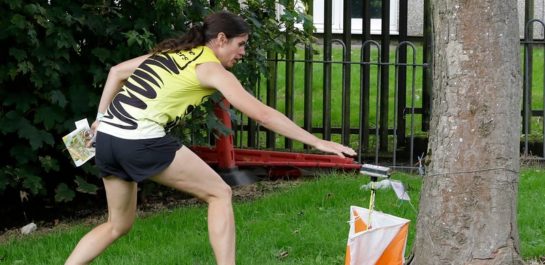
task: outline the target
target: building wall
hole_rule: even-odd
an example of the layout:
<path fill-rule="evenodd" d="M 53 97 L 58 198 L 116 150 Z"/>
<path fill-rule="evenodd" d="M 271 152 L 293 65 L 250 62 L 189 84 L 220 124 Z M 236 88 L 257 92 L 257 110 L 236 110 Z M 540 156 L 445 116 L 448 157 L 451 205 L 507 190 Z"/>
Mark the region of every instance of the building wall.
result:
<path fill-rule="evenodd" d="M 545 0 L 534 0 L 534 14 L 533 18 L 538 19 L 545 22 Z M 519 26 L 519 30 L 521 38 L 525 37 L 524 36 L 524 31 L 526 26 L 524 22 L 525 4 L 525 0 L 518 0 Z M 544 26 L 539 23 L 533 23 L 534 29 L 534 38 L 542 39 L 544 36 Z"/>
<path fill-rule="evenodd" d="M 408 36 L 422 36 L 423 32 L 423 9 L 423 0 L 408 0 Z M 539 19 L 545 22 L 545 0 L 534 0 L 534 18 Z M 518 0 L 519 27 L 520 37 L 524 39 L 524 29 L 525 27 L 524 22 L 525 4 L 525 0 Z M 545 29 L 540 23 L 534 23 L 534 38 L 543 38 Z"/>
<path fill-rule="evenodd" d="M 410 36 L 423 36 L 423 23 L 424 11 L 423 13 L 424 7 L 423 0 L 408 0 L 408 30 L 407 34 Z"/>

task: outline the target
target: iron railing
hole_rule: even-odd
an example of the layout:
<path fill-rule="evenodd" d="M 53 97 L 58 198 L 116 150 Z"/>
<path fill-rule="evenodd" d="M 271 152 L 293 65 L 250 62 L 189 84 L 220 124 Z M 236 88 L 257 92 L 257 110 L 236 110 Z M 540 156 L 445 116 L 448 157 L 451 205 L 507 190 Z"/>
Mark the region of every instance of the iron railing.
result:
<path fill-rule="evenodd" d="M 431 0 L 424 0 L 423 35 L 417 45 L 407 39 L 407 2 L 402 0 L 399 5 L 399 31 L 392 42 L 388 24 L 390 14 L 385 8 L 382 13 L 382 35 L 372 37 L 370 29 L 369 0 L 364 0 L 362 13 L 367 19 L 362 20 L 362 34 L 356 35 L 351 34 L 351 19 L 343 19 L 343 33 L 340 40 L 333 35 L 331 25 L 332 10 L 331 1 L 324 1 L 324 32 L 320 36 L 323 43 L 298 48 L 305 55 L 297 57 L 292 49 L 284 54 L 268 53 L 268 72 L 266 82 L 256 84 L 256 95 L 270 106 L 277 108 L 279 99 L 283 100 L 285 114 L 292 119 L 296 113 L 301 112 L 303 116 L 301 127 L 326 139 L 334 139 L 355 148 L 359 152 L 358 161 L 414 170 L 416 166 L 414 157 L 422 158 L 427 138 L 431 109 L 432 81 L 432 54 L 433 40 L 431 34 L 429 6 Z M 538 73 L 545 81 L 545 72 L 541 69 L 534 69 L 533 60 L 545 58 L 545 39 L 534 39 L 534 30 L 541 31 L 539 36 L 545 36 L 545 23 L 536 19 L 529 19 L 530 12 L 525 12 L 526 27 L 521 45 L 524 49 L 522 123 L 521 153 L 526 157 L 545 159 L 545 92 L 540 99 L 532 98 L 535 89 L 545 90 L 545 83 L 536 85 L 533 81 Z M 291 140 L 282 138 L 248 121 L 237 126 L 236 140 L 237 146 L 264 149 L 305 149 L 309 147 L 295 147 Z M 341 97 L 341 122 L 332 123 L 332 109 L 339 107 L 332 104 L 332 97 Z M 298 110 L 294 103 L 302 92 L 304 103 Z M 333 49 L 341 49 L 342 59 L 333 58 Z M 303 75 L 303 84 L 295 84 L 297 74 Z M 350 0 L 344 0 L 345 14 L 350 7 Z M 351 54 L 359 51 L 359 60 L 352 60 Z M 340 83 L 341 90 L 331 89 L 334 82 Z M 285 82 L 279 85 L 278 79 L 283 74 Z M 321 112 L 312 107 L 316 104 L 321 104 Z M 381 5 L 389 7 L 389 0 L 383 0 Z M 394 83 L 390 82 L 390 73 L 394 71 Z M 353 104 L 354 95 L 359 97 L 358 104 Z M 395 53 L 395 61 L 390 61 L 391 52 Z M 354 74 L 353 67 L 359 67 L 359 74 Z M 357 125 L 350 119 L 357 114 Z M 333 76 L 340 76 L 341 81 L 333 80 Z M 376 118 L 371 120 L 373 106 Z M 542 124 L 538 130 L 531 124 Z M 283 88 L 284 95 L 279 95 L 279 88 Z M 286 71 L 278 72 L 282 65 Z M 534 25 L 541 26 L 539 30 L 534 29 Z M 315 53 L 321 46 L 321 54 Z M 315 71 L 322 66 L 322 72 Z M 421 102 L 416 106 L 417 97 Z M 421 62 L 417 62 L 417 58 L 422 58 Z M 371 98 L 373 92 L 376 96 Z"/>

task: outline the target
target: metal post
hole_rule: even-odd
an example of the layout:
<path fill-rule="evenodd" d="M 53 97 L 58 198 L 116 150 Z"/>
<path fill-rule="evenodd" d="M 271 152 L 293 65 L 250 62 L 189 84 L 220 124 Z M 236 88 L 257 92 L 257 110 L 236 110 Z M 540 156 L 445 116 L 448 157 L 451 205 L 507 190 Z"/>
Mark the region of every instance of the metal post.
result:
<path fill-rule="evenodd" d="M 371 40 L 370 29 L 370 0 L 363 0 L 362 9 L 362 37 L 361 42 L 362 44 L 360 66 L 360 126 L 359 130 L 360 134 L 359 139 L 358 158 L 358 162 L 362 163 L 362 153 L 368 149 L 369 143 L 369 124 L 370 96 L 370 65 L 362 62 L 370 62 L 370 47 L 363 44 L 367 41 Z"/>
<path fill-rule="evenodd" d="M 269 51 L 267 54 L 268 63 L 267 90 L 267 105 L 271 107 L 276 109 L 277 103 L 276 96 L 277 98 L 277 63 L 278 65 L 277 58 L 277 53 Z M 275 133 L 268 129 L 266 137 L 266 144 L 267 148 L 271 149 L 275 149 L 275 140 L 276 138 Z"/>
<path fill-rule="evenodd" d="M 381 49 L 382 53 L 381 62 L 381 67 L 380 108 L 380 127 L 379 125 L 380 135 L 379 145 L 381 151 L 388 151 L 388 131 L 389 123 L 388 125 L 389 111 L 389 55 L 390 37 L 390 0 L 383 0 L 381 9 L 382 13 L 381 18 Z"/>
<path fill-rule="evenodd" d="M 312 133 L 313 128 L 312 121 L 313 111 L 312 107 L 313 103 L 313 62 L 312 64 L 313 57 L 313 49 L 312 44 L 305 45 L 305 53 L 304 76 L 304 129 Z M 309 15 L 313 15 L 313 0 L 308 0 L 308 9 L 307 11 Z M 310 149 L 310 146 L 304 145 L 304 149 Z"/>
<path fill-rule="evenodd" d="M 531 43 L 534 39 L 533 33 L 534 29 L 533 25 L 534 19 L 534 0 L 525 0 L 525 12 L 524 16 L 525 26 L 524 37 L 525 45 L 524 54 L 525 62 L 523 71 L 525 74 L 525 81 L 523 84 L 523 105 L 525 109 L 524 112 L 529 111 L 529 116 L 527 112 L 523 117 L 523 125 L 525 137 L 525 149 L 524 153 L 527 157 L 528 153 L 528 148 L 527 137 L 531 132 L 531 128 L 532 106 L 531 100 L 532 88 L 533 58 L 533 48 Z"/>
<path fill-rule="evenodd" d="M 285 114 L 289 119 L 293 120 L 294 107 L 293 103 L 294 99 L 294 45 L 292 44 L 293 40 L 292 41 L 291 33 L 294 27 L 292 22 L 288 22 L 286 26 L 285 34 L 286 44 L 285 54 L 286 58 L 285 69 Z M 284 147 L 289 150 L 291 150 L 293 146 L 292 140 L 286 137 L 284 141 Z M 286 5 L 286 8 L 292 10 L 294 9 L 294 4 L 293 0 L 289 0 Z"/>
<path fill-rule="evenodd" d="M 312 119 L 313 113 L 312 109 L 313 93 L 313 65 L 312 61 L 313 57 L 312 45 L 308 44 L 305 48 L 305 56 L 304 79 L 304 129 L 312 133 L 313 126 L 312 125 Z M 309 149 L 311 147 L 305 144 L 305 149 Z"/>
<path fill-rule="evenodd" d="M 397 62 L 396 60 L 396 64 L 399 63 L 398 75 L 396 80 L 398 88 L 398 102 L 400 105 L 397 112 L 393 114 L 398 116 L 397 127 L 399 131 L 397 139 L 398 143 L 404 143 L 406 136 L 406 119 L 405 119 L 407 83 L 407 69 L 406 65 L 407 61 L 407 46 L 400 43 L 407 41 L 408 25 L 408 1 L 399 1 L 399 48 L 399 57 Z M 393 150 L 394 153 L 398 150 Z"/>
<path fill-rule="evenodd" d="M 332 1 L 325 1 L 324 6 L 324 26 L 323 49 L 324 54 L 323 77 L 323 119 L 322 123 L 323 129 L 323 137 L 326 141 L 331 139 L 331 63 L 332 53 L 331 49 L 332 31 Z"/>
<path fill-rule="evenodd" d="M 423 48 L 424 52 L 423 57 L 423 62 L 427 63 L 427 67 L 423 71 L 423 86 L 422 109 L 422 131 L 428 131 L 430 126 L 431 110 L 432 106 L 431 105 L 432 94 L 433 80 L 432 65 L 433 61 L 433 41 L 431 19 L 431 0 L 424 0 L 424 20 L 423 39 L 424 37 Z"/>
<path fill-rule="evenodd" d="M 351 80 L 351 37 L 352 33 L 351 22 L 351 4 L 352 0 L 344 0 L 343 7 L 344 12 L 343 25 L 343 40 L 345 47 L 343 57 L 343 80 L 342 103 L 342 142 L 345 146 L 350 144 L 350 102 Z"/>

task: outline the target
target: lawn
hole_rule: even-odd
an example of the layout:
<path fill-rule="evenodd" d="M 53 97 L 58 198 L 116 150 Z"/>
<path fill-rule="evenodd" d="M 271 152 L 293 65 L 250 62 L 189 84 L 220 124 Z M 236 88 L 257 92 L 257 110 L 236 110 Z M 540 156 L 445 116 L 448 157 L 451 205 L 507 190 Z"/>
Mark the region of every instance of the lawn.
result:
<path fill-rule="evenodd" d="M 234 204 L 237 226 L 237 254 L 238 264 L 343 264 L 348 232 L 349 205 L 368 206 L 369 191 L 360 190 L 360 186 L 368 182 L 367 178 L 356 175 L 330 173 L 324 176 L 285 183 L 257 199 L 236 199 Z M 164 211 L 140 218 L 136 222 L 132 231 L 107 250 L 94 264 L 214 264 L 213 257 L 207 238 L 205 205 L 199 204 Z M 92 225 L 78 224 L 22 238 L 13 238 L 0 245 L 0 264 L 61 264 L 81 236 L 91 229 Z M 526 169 L 521 173 L 519 193 L 518 222 L 521 241 L 522 256 L 526 259 L 534 259 L 545 254 L 545 227 L 541 215 L 545 210 L 545 171 L 541 169 Z M 378 210 L 411 220 L 407 250 L 409 251 L 415 234 L 416 209 L 409 203 L 398 201 L 392 190 L 378 190 L 376 206 Z M 421 181 L 419 177 L 397 173 L 391 178 L 403 181 L 409 190 L 413 205 L 417 208 Z M 256 184 L 253 189 L 264 189 L 265 184 Z"/>

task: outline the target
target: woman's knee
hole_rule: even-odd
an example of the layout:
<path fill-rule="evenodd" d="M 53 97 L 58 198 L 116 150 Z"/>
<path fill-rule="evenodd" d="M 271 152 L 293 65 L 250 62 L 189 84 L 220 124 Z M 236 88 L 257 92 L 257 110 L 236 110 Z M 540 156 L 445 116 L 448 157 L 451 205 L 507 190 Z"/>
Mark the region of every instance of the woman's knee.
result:
<path fill-rule="evenodd" d="M 226 202 L 231 202 L 232 194 L 232 190 L 230 186 L 224 183 L 220 184 L 218 184 L 214 189 L 209 192 L 211 192 L 210 197 L 208 202 L 210 202 L 210 200 L 220 200 Z"/>
<path fill-rule="evenodd" d="M 110 222 L 110 231 L 111 235 L 115 238 L 118 238 L 123 236 L 129 233 L 132 228 L 133 224 L 133 222 L 119 223 L 114 222 Z"/>

